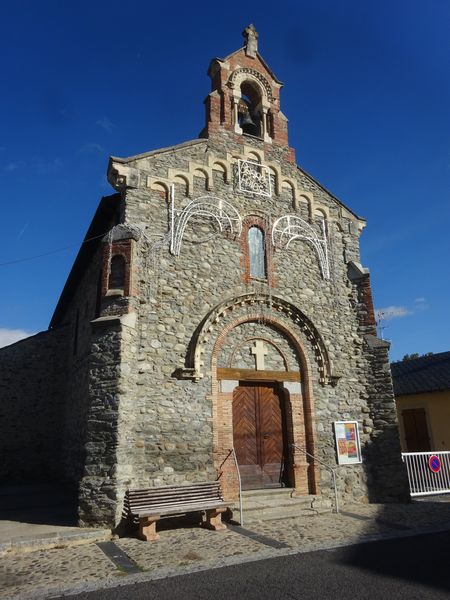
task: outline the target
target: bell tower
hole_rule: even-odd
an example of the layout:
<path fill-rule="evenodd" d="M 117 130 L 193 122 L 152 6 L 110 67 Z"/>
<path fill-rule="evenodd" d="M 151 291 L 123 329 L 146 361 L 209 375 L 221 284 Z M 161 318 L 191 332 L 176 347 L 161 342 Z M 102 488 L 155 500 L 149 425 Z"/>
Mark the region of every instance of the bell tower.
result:
<path fill-rule="evenodd" d="M 206 112 L 206 124 L 199 137 L 211 138 L 219 134 L 227 133 L 243 144 L 248 136 L 267 144 L 288 149 L 287 160 L 294 161 L 294 151 L 288 147 L 288 120 L 280 109 L 280 91 L 283 86 L 258 52 L 258 33 L 251 23 L 242 33 L 245 41 L 243 47 L 222 59 L 214 58 L 209 65 L 208 74 L 211 79 L 211 91 L 205 100 Z"/>

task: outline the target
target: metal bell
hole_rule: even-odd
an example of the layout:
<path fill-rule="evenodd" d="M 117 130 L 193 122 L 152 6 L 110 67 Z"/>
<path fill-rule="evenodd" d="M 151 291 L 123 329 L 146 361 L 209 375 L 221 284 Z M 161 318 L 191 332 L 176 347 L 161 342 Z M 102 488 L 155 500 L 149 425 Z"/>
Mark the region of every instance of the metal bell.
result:
<path fill-rule="evenodd" d="M 242 116 L 240 123 L 240 125 L 244 133 L 245 133 L 256 136 L 258 135 L 258 128 L 257 126 L 252 119 L 249 112 L 245 112 Z"/>

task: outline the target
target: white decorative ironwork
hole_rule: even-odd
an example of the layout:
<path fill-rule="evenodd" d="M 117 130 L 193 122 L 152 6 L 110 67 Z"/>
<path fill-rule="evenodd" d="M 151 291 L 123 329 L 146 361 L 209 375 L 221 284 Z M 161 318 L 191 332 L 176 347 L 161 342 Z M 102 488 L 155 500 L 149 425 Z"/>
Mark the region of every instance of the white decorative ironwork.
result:
<path fill-rule="evenodd" d="M 179 255 L 184 234 L 189 220 L 194 217 L 205 223 L 211 222 L 215 223 L 221 233 L 227 232 L 233 235 L 240 235 L 242 230 L 242 220 L 236 209 L 228 202 L 218 197 L 212 196 L 204 196 L 191 201 L 182 211 L 177 211 L 174 206 L 173 190 L 171 196 L 171 253 L 175 255 Z"/>
<path fill-rule="evenodd" d="M 270 171 L 268 167 L 257 162 L 239 159 L 238 164 L 238 187 L 239 191 L 267 197 L 272 197 L 272 188 L 271 184 Z"/>
<path fill-rule="evenodd" d="M 288 248 L 290 244 L 293 240 L 298 239 L 310 243 L 316 251 L 321 269 L 322 275 L 324 279 L 330 279 L 330 273 L 326 229 L 324 219 L 320 224 L 320 236 L 314 228 L 314 227 L 301 218 L 295 215 L 286 215 L 276 220 L 272 229 L 272 241 L 275 247 L 282 248 Z"/>
<path fill-rule="evenodd" d="M 428 451 L 426 452 L 412 452 L 402 453 L 402 459 L 406 466 L 408 477 L 411 497 L 450 493 L 450 451 L 438 451 L 436 452 Z M 437 469 L 430 465 L 431 460 L 437 456 L 439 468 Z"/>

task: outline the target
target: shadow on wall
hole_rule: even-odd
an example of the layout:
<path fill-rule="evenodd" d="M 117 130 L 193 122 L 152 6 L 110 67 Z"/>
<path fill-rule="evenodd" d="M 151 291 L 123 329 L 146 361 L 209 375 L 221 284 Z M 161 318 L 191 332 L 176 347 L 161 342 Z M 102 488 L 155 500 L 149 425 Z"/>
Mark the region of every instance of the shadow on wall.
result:
<path fill-rule="evenodd" d="M 31 524 L 61 526 L 77 526 L 77 496 L 75 492 L 65 489 L 61 484 L 41 483 L 23 484 L 4 484 L 0 486 L 0 522 L 16 522 L 20 524 Z"/>
<path fill-rule="evenodd" d="M 389 425 L 385 424 L 384 429 L 370 440 L 362 450 L 363 458 L 363 467 L 367 479 L 368 499 L 370 503 L 388 503 L 409 502 L 410 498 L 406 468 L 401 458 L 398 429 L 396 425 Z"/>

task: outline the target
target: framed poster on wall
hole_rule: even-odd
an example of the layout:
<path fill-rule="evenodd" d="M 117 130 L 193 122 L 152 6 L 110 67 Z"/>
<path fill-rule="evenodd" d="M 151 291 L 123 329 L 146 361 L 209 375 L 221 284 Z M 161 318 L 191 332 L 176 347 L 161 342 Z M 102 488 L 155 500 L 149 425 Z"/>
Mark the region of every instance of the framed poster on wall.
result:
<path fill-rule="evenodd" d="M 361 449 L 359 434 L 358 423 L 357 421 L 336 421 L 334 424 L 336 447 L 338 459 L 338 464 L 356 464 L 362 462 Z"/>

